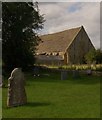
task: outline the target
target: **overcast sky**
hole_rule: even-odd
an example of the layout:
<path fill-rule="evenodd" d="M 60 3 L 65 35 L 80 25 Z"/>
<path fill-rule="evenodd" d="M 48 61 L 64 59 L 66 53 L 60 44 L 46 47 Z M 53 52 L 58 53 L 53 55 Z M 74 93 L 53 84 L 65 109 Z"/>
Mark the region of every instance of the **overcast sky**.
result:
<path fill-rule="evenodd" d="M 100 3 L 98 2 L 64 2 L 66 3 L 62 2 L 40 2 L 39 4 L 40 14 L 44 14 L 44 17 L 46 21 L 44 24 L 44 29 L 41 30 L 41 34 L 48 34 L 65 30 L 72 28 L 79 27 L 83 25 L 90 38 L 92 42 L 96 48 L 100 48 Z"/>

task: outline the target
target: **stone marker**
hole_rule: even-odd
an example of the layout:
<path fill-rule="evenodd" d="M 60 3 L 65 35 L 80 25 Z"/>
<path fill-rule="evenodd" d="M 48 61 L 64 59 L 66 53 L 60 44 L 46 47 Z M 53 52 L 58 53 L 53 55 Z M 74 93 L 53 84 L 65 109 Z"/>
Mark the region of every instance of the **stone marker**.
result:
<path fill-rule="evenodd" d="M 68 78 L 68 74 L 67 71 L 62 70 L 61 73 L 61 80 L 66 80 Z"/>
<path fill-rule="evenodd" d="M 8 92 L 7 105 L 8 107 L 19 106 L 24 104 L 27 103 L 27 99 L 25 89 L 24 87 L 25 83 L 24 75 L 21 69 L 22 68 L 15 68 L 11 73 L 11 75 L 9 79 L 8 80 Z"/>
<path fill-rule="evenodd" d="M 39 68 L 35 66 L 33 72 L 34 72 L 34 76 L 39 76 Z"/>
<path fill-rule="evenodd" d="M 74 70 L 73 73 L 73 78 L 75 79 L 80 77 L 79 72 L 78 70 Z"/>
<path fill-rule="evenodd" d="M 91 75 L 92 74 L 92 70 L 90 69 L 89 68 L 86 72 L 87 75 Z"/>

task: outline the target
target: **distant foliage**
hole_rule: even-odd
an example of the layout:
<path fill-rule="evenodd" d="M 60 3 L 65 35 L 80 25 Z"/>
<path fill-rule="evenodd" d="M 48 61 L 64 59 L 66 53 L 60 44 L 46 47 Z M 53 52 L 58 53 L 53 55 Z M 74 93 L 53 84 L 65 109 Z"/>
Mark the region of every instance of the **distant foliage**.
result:
<path fill-rule="evenodd" d="M 94 50 L 96 49 L 94 49 L 90 50 L 85 56 L 85 59 L 87 63 L 94 63 L 101 64 L 102 62 L 102 50 L 100 49 Z"/>
<path fill-rule="evenodd" d="M 96 63 L 101 64 L 102 62 L 102 50 L 98 49 L 96 51 Z"/>
<path fill-rule="evenodd" d="M 4 66 L 8 69 L 12 69 L 16 67 L 26 67 L 34 64 L 34 54 L 37 46 L 40 40 L 38 36 L 36 31 L 43 28 L 43 24 L 44 20 L 43 15 L 41 15 L 39 14 L 38 3 L 26 2 L 3 2 L 2 5 L 2 18 L 3 22 L 2 27 L 2 36 L 3 42 L 2 40 L 3 58 L 3 62 Z"/>
<path fill-rule="evenodd" d="M 95 61 L 96 55 L 96 50 L 95 49 L 91 49 L 85 56 L 86 63 L 93 63 Z"/>

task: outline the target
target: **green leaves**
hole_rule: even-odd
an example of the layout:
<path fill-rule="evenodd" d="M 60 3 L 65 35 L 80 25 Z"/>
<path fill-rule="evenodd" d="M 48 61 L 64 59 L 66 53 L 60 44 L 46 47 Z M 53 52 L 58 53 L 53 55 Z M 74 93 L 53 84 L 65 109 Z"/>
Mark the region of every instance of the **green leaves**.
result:
<path fill-rule="evenodd" d="M 102 51 L 100 49 L 94 50 L 96 49 L 94 49 L 90 50 L 85 56 L 85 59 L 87 63 L 91 63 L 95 62 L 100 64 L 101 62 L 102 64 Z"/>
<path fill-rule="evenodd" d="M 43 28 L 44 17 L 43 16 L 39 14 L 38 3 L 34 3 L 34 4 L 30 2 L 3 2 L 2 5 L 2 19 L 3 17 L 2 31 L 3 35 L 2 33 L 3 42 L 2 40 L 3 46 L 3 62 L 4 62 L 6 67 L 8 68 L 12 68 L 20 66 L 21 67 L 25 67 L 34 63 L 34 55 L 36 47 L 38 44 L 40 39 L 39 38 L 37 34 L 37 33 L 33 32 L 35 31 Z"/>

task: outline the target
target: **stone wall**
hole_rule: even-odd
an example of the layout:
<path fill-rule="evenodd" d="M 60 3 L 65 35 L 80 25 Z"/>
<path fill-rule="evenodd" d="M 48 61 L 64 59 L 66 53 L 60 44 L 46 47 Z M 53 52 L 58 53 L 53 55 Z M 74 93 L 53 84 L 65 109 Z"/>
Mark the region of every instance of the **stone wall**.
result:
<path fill-rule="evenodd" d="M 35 57 L 36 59 L 36 64 L 40 64 L 53 65 L 59 65 L 57 66 L 62 65 L 63 65 L 64 61 L 63 57 L 59 56 L 49 55 L 39 55 Z"/>

